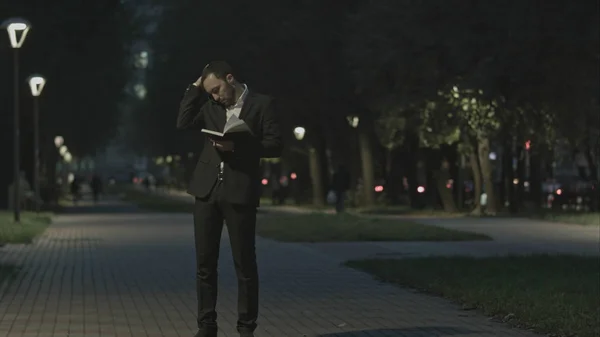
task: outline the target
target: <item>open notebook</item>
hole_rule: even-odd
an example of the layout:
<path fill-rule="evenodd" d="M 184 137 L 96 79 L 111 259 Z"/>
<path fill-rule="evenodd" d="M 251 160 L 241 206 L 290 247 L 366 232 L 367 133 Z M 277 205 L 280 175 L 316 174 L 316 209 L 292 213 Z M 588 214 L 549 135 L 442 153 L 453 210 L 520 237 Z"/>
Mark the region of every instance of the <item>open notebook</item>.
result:
<path fill-rule="evenodd" d="M 223 138 L 230 134 L 244 132 L 252 133 L 250 129 L 246 123 L 235 115 L 232 115 L 225 124 L 223 132 L 220 132 L 206 129 L 202 129 L 201 132 L 209 135 L 218 137 Z"/>

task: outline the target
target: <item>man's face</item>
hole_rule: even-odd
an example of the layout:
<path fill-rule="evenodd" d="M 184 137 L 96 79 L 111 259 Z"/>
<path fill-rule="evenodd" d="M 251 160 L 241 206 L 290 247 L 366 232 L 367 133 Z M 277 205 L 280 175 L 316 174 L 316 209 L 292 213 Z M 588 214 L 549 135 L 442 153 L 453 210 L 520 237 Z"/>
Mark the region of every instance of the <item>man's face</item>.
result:
<path fill-rule="evenodd" d="M 217 78 L 214 74 L 210 74 L 203 82 L 203 85 L 206 92 L 211 95 L 214 100 L 221 104 L 225 106 L 230 106 L 234 104 L 235 91 L 233 85 L 234 78 L 231 74 L 227 75 L 225 79 L 221 79 Z"/>

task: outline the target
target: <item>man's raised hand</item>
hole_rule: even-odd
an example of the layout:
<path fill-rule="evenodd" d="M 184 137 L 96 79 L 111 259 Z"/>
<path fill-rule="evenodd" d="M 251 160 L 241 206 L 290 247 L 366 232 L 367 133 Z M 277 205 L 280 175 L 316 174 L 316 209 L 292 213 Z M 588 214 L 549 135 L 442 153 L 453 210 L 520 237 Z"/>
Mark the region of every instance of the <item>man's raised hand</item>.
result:
<path fill-rule="evenodd" d="M 200 87 L 202 83 L 202 76 L 200 76 L 197 81 L 192 84 L 196 86 L 196 87 Z"/>

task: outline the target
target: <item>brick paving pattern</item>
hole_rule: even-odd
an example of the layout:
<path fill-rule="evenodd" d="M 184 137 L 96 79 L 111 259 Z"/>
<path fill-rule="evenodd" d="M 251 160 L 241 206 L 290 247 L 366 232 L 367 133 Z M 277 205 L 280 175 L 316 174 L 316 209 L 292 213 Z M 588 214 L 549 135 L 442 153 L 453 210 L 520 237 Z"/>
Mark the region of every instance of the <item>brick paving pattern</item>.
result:
<path fill-rule="evenodd" d="M 195 315 L 196 307 L 192 219 L 190 215 L 163 214 L 121 213 L 117 214 L 71 214 L 61 216 L 34 245 L 9 245 L 0 249 L 0 260 L 3 264 L 14 263 L 22 268 L 13 281 L 2 286 L 0 303 L 0 337 L 94 337 L 98 336 L 133 337 L 193 337 L 196 328 Z M 465 311 L 445 300 L 375 281 L 370 275 L 340 266 L 342 259 L 304 244 L 287 244 L 259 238 L 257 248 L 261 280 L 261 312 L 256 337 L 308 336 L 312 337 L 391 336 L 415 337 L 452 336 L 536 336 L 529 332 L 511 328 L 471 311 Z M 219 302 L 218 306 L 220 329 L 219 336 L 238 336 L 235 331 L 237 288 L 235 274 L 225 230 L 221 247 Z"/>

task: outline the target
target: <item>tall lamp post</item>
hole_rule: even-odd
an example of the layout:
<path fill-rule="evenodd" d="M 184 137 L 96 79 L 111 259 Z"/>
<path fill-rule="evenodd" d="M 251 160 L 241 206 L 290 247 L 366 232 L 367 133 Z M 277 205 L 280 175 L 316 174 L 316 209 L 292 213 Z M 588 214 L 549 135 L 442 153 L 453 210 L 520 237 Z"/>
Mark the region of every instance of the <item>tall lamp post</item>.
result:
<path fill-rule="evenodd" d="M 14 222 L 20 222 L 20 137 L 20 124 L 19 101 L 19 59 L 18 50 L 22 47 L 30 27 L 29 23 L 26 20 L 18 18 L 13 18 L 5 21 L 2 26 L 7 30 L 11 45 L 14 51 L 14 136 L 14 184 L 13 182 L 14 194 Z"/>
<path fill-rule="evenodd" d="M 34 134 L 34 182 L 35 198 L 36 212 L 40 212 L 40 181 L 39 176 L 40 172 L 39 153 L 39 97 L 41 94 L 46 82 L 45 78 L 39 75 L 31 75 L 28 80 L 33 98 L 33 112 Z"/>
<path fill-rule="evenodd" d="M 313 188 L 313 203 L 317 206 L 323 206 L 325 203 L 323 189 L 322 178 L 320 173 L 321 169 L 316 150 L 313 146 L 309 146 L 308 151 L 309 166 Z M 304 127 L 298 126 L 293 131 L 295 138 L 299 141 L 303 141 L 306 131 Z"/>
<path fill-rule="evenodd" d="M 360 124 L 360 118 L 356 115 L 347 116 L 347 121 L 351 127 L 358 130 L 358 137 L 363 181 L 364 201 L 364 206 L 373 206 L 375 203 L 375 197 L 373 191 L 374 184 L 373 163 L 370 140 L 365 128 L 364 123 Z"/>

